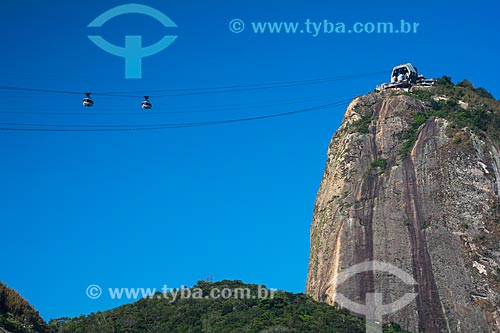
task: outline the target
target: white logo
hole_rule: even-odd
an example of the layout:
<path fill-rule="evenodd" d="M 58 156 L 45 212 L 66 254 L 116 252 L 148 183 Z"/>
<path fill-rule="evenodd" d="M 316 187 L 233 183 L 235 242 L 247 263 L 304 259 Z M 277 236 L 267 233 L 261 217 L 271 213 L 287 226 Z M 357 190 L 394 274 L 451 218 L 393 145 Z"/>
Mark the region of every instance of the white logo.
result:
<path fill-rule="evenodd" d="M 397 301 L 389 304 L 382 304 L 382 293 L 366 293 L 366 304 L 362 304 L 356 303 L 346 297 L 341 293 L 335 293 L 335 300 L 338 304 L 347 309 L 356 313 L 364 315 L 366 319 L 366 332 L 375 333 L 379 332 L 382 333 L 382 319 L 383 315 L 393 313 L 403 308 L 413 301 L 416 297 L 418 293 L 407 293 Z M 353 276 L 360 273 L 370 271 L 378 271 L 390 273 L 399 278 L 408 285 L 416 285 L 417 283 L 412 276 L 399 268 L 391 264 L 378 261 L 366 261 L 355 265 L 340 273 L 333 282 L 337 285 L 341 284 Z"/>

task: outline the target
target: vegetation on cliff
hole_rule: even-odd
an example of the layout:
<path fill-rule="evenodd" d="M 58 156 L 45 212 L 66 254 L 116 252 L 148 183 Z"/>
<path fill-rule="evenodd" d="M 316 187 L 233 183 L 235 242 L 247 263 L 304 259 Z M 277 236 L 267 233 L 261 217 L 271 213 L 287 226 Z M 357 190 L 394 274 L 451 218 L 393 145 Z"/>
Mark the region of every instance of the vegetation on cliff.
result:
<path fill-rule="evenodd" d="M 24 299 L 14 290 L 8 287 L 0 281 L 0 327 L 12 333 L 28 333 L 37 332 L 41 333 L 50 332 L 49 327 L 29 303 Z"/>
<path fill-rule="evenodd" d="M 467 127 L 473 130 L 479 134 L 483 133 L 498 141 L 500 140 L 500 101 L 496 100 L 488 91 L 483 88 L 475 88 L 470 81 L 464 80 L 455 85 L 452 82 L 450 77 L 444 76 L 438 81 L 436 86 L 429 89 L 414 89 L 408 94 L 427 103 L 430 109 L 426 116 L 434 116 L 446 119 L 452 123 L 453 128 L 462 128 Z"/>
<path fill-rule="evenodd" d="M 466 128 L 481 136 L 487 136 L 500 143 L 500 101 L 495 99 L 485 88 L 476 88 L 467 78 L 455 85 L 449 76 L 442 76 L 433 87 L 414 87 L 408 91 L 394 90 L 384 92 L 384 94 L 395 95 L 404 95 L 412 97 L 425 103 L 428 112 L 413 115 L 413 122 L 408 130 L 400 151 L 400 155 L 405 158 L 411 150 L 417 138 L 418 129 L 431 117 L 436 117 L 448 120 L 451 124 L 450 131 L 457 131 Z M 369 133 L 369 127 L 373 121 L 372 114 L 361 113 L 361 118 L 350 126 L 351 132 L 357 132 L 363 134 Z M 453 142 L 457 144 L 468 141 L 458 137 Z M 364 110 L 371 110 L 365 106 Z"/>

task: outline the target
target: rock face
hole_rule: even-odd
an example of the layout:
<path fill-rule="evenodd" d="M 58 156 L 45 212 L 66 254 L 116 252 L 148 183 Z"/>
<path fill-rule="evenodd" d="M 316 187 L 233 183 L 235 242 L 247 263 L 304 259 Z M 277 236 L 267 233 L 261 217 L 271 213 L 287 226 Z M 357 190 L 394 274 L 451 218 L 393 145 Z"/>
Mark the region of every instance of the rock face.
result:
<path fill-rule="evenodd" d="M 408 292 L 419 293 L 414 301 L 399 311 L 384 317 L 384 321 L 395 321 L 405 329 L 417 332 L 500 332 L 500 287 L 500 224 L 499 220 L 500 174 L 500 158 L 498 146 L 490 137 L 467 128 L 457 128 L 448 120 L 434 116 L 418 117 L 428 112 L 431 105 L 404 93 L 392 91 L 365 95 L 353 100 L 346 111 L 342 124 L 333 137 L 329 146 L 326 166 L 316 200 L 311 230 L 311 248 L 306 292 L 318 300 L 335 305 L 337 292 L 362 305 L 368 292 L 382 292 L 384 304 L 395 302 Z M 413 276 L 417 285 L 407 285 L 395 276 L 382 272 L 366 272 L 358 274 L 337 286 L 335 279 L 340 272 L 360 262 L 376 260 L 392 264 Z"/>

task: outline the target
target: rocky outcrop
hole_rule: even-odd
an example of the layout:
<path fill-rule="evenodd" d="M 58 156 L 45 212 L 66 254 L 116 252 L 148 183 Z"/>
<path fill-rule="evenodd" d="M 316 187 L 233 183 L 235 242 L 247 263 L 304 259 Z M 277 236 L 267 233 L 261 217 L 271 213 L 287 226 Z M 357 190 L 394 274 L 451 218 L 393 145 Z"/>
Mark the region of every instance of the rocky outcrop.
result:
<path fill-rule="evenodd" d="M 392 303 L 408 292 L 418 293 L 416 299 L 398 312 L 385 316 L 384 320 L 397 322 L 405 329 L 424 332 L 500 332 L 499 292 L 500 234 L 499 210 L 500 184 L 500 157 L 497 145 L 489 136 L 467 128 L 457 128 L 451 121 L 426 114 L 431 105 L 406 93 L 391 91 L 371 94 L 354 99 L 348 107 L 341 125 L 333 137 L 329 146 L 326 166 L 315 204 L 311 232 L 311 247 L 307 287 L 307 292 L 317 300 L 335 304 L 336 294 L 340 293 L 358 303 L 364 303 L 366 293 L 382 292 L 384 303 Z M 337 286 L 335 279 L 340 272 L 358 263 L 374 260 L 390 263 L 412 275 L 417 285 L 407 285 L 394 276 L 381 272 L 366 272 L 358 274 Z"/>

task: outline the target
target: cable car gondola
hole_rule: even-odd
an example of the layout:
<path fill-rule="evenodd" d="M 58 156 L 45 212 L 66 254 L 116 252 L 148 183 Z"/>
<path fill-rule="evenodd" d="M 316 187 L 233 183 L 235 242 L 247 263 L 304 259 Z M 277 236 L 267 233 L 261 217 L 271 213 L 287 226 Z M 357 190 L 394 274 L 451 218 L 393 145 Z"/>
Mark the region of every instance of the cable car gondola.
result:
<path fill-rule="evenodd" d="M 146 109 L 151 109 L 152 105 L 149 100 L 149 96 L 144 96 L 144 100 L 141 104 L 142 109 L 148 110 Z"/>
<path fill-rule="evenodd" d="M 88 92 L 87 91 L 85 99 L 84 97 L 82 101 L 83 106 L 89 107 L 93 106 L 94 102 L 93 101 L 90 97 L 90 94 L 92 94 Z"/>

